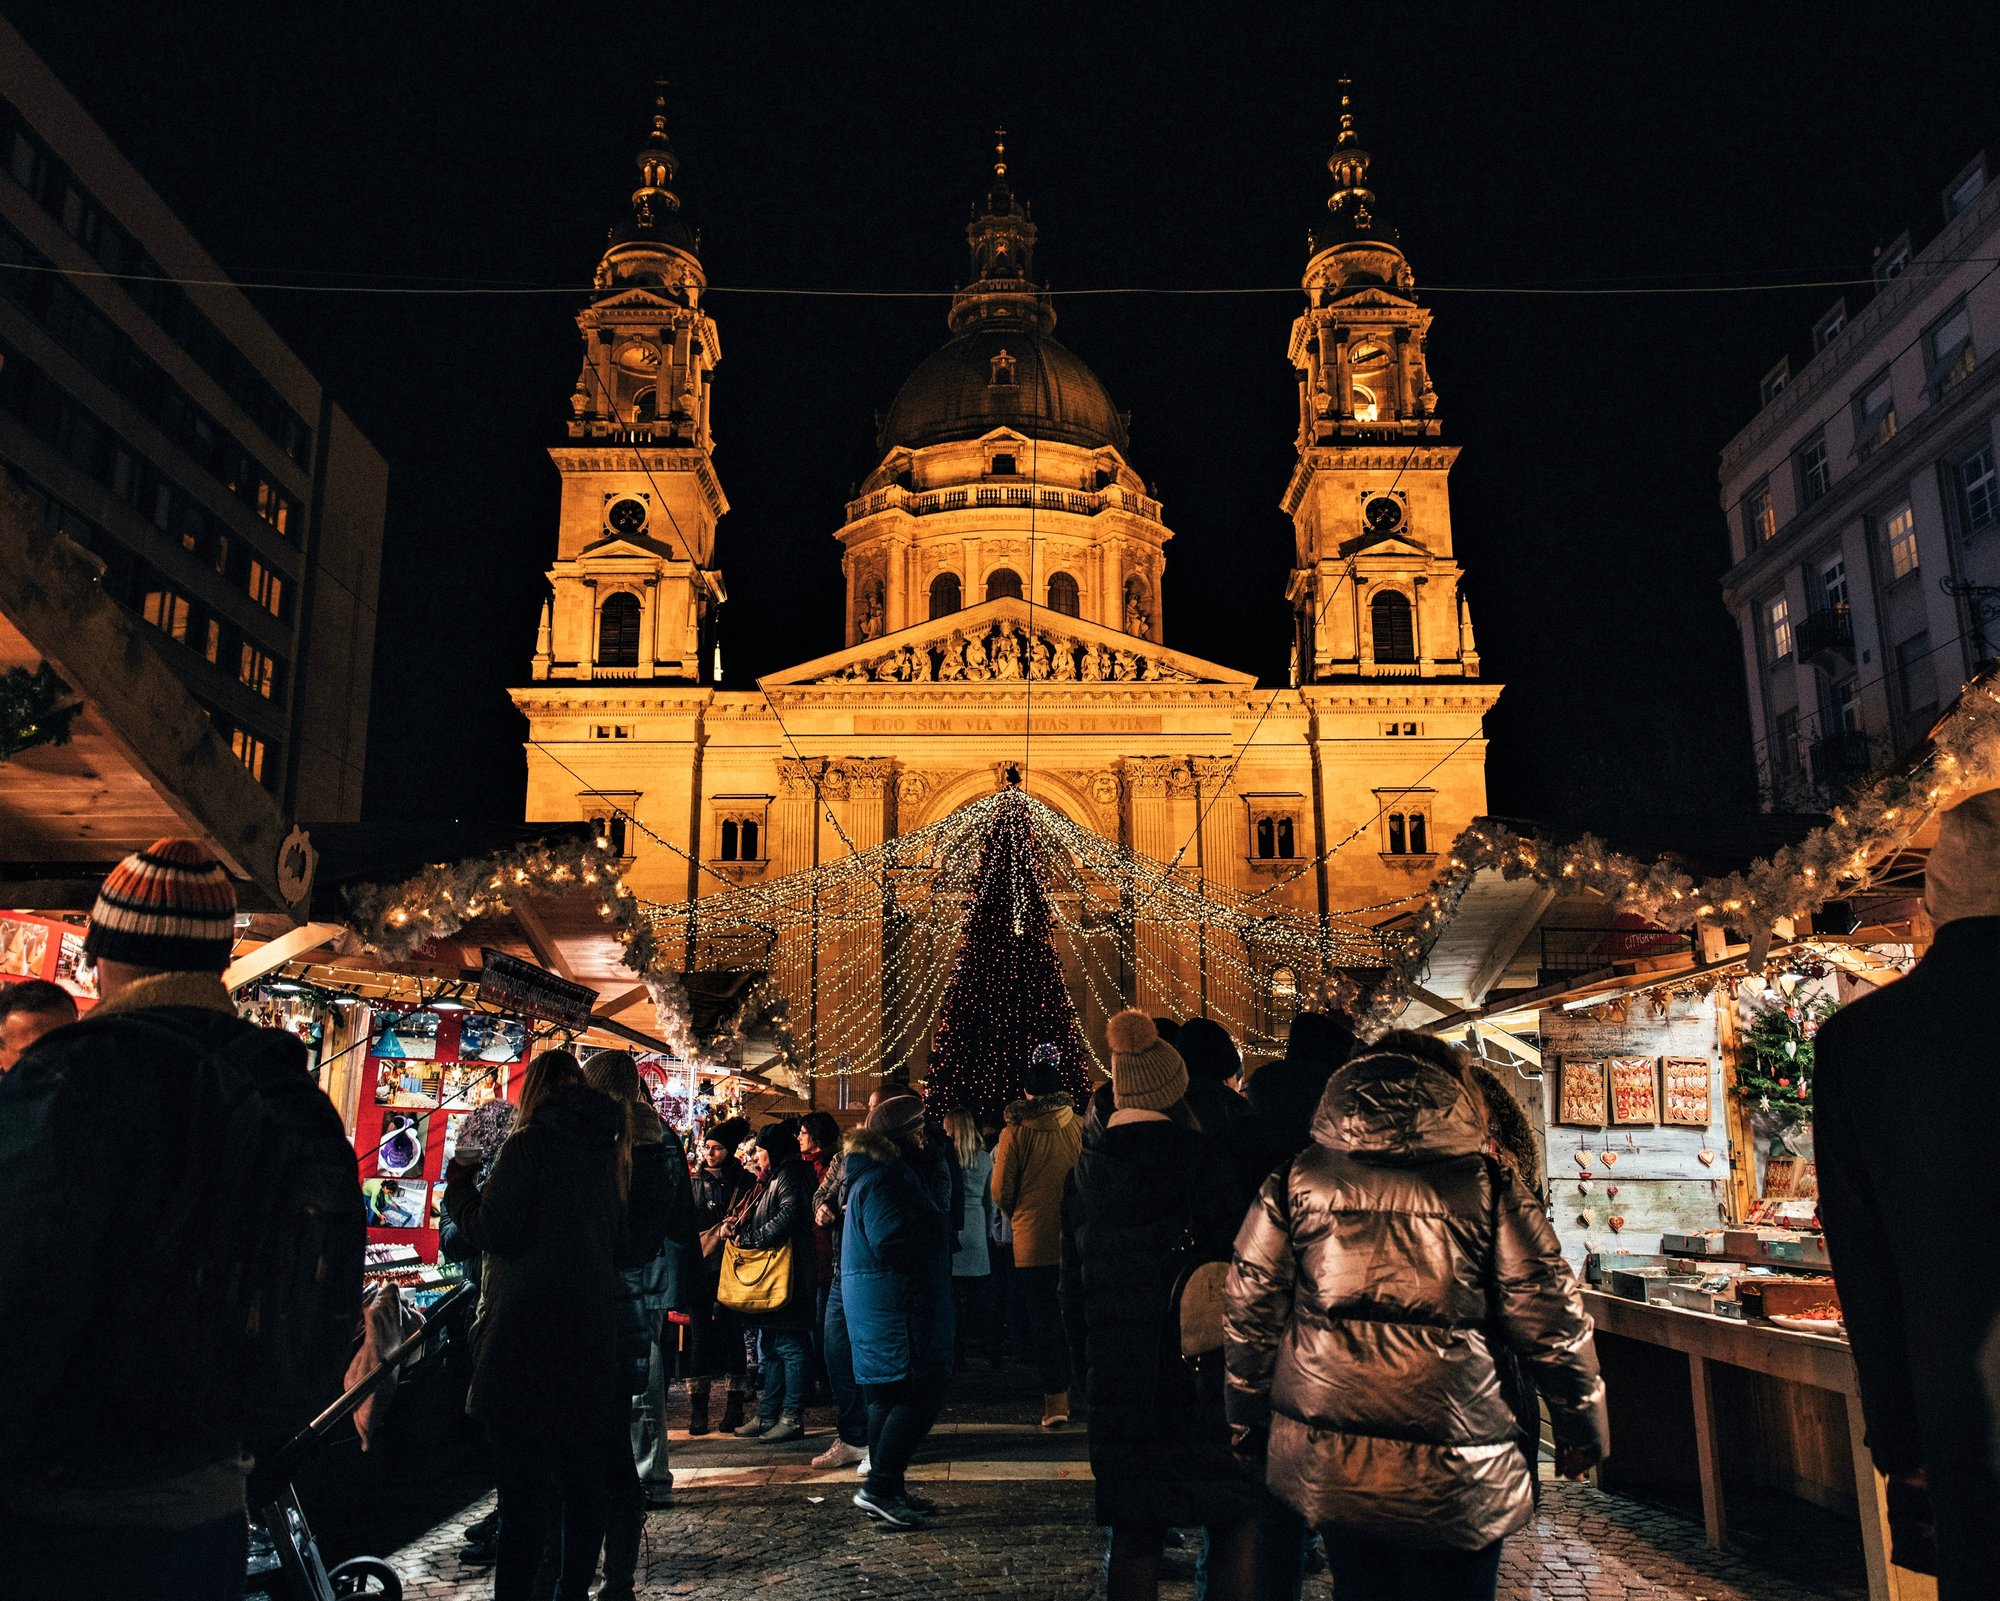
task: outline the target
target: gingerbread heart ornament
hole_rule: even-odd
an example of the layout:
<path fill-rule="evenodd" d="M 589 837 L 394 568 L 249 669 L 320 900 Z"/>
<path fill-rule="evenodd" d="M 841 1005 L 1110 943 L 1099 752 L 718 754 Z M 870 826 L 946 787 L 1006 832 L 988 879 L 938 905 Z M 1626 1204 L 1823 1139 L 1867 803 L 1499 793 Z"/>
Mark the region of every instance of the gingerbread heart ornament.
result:
<path fill-rule="evenodd" d="M 1614 1166 L 1618 1160 L 1619 1153 L 1607 1150 L 1599 1153 L 1599 1159 L 1607 1169 Z"/>
<path fill-rule="evenodd" d="M 1591 1154 L 1584 1150 L 1579 1150 L 1573 1153 L 1575 1160 L 1580 1167 L 1586 1170 L 1591 1166 Z"/>
<path fill-rule="evenodd" d="M 1626 1218 L 1621 1214 L 1612 1214 L 1607 1221 L 1614 1232 L 1621 1231 L 1625 1224 Z"/>
<path fill-rule="evenodd" d="M 1717 1158 L 1718 1153 L 1712 1149 L 1704 1149 L 1696 1153 L 1696 1158 L 1705 1168 L 1713 1165 Z"/>

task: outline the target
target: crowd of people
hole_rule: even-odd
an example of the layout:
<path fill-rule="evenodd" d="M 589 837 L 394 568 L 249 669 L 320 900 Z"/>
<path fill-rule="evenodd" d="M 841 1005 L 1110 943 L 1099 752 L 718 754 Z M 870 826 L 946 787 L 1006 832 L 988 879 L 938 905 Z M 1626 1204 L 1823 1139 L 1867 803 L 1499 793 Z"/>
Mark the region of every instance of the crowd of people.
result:
<path fill-rule="evenodd" d="M 685 1382 L 690 1432 L 782 1445 L 804 1438 L 810 1405 L 830 1407 L 833 1427 L 813 1466 L 858 1469 L 853 1505 L 885 1531 L 921 1528 L 942 1509 L 911 1487 L 909 1469 L 969 1361 L 1032 1370 L 1042 1429 L 1086 1426 L 1108 1601 L 1152 1601 L 1168 1545 L 1197 1533 L 1202 1593 L 1216 1601 L 1297 1601 L 1309 1565 L 1330 1568 L 1338 1601 L 1477 1601 L 1494 1596 L 1502 1542 L 1531 1517 L 1545 1420 L 1558 1475 L 1583 1476 L 1609 1449 L 1592 1328 L 1542 1205 L 1539 1144 L 1508 1085 L 1438 1037 L 1395 1031 L 1364 1045 L 1341 1013 L 1299 1014 L 1283 1057 L 1252 1072 L 1221 1025 L 1127 1011 L 1108 1020 L 1109 1077 L 1076 1104 L 1055 1047 L 1036 1049 L 998 1126 L 885 1081 L 854 1128 L 827 1114 L 707 1126 L 692 1158 L 649 1101 L 629 1052 L 544 1050 L 527 1065 L 518 1101 L 474 1113 L 446 1170 L 442 1248 L 479 1287 L 466 1409 L 488 1440 L 499 1505 L 468 1533 L 467 1559 L 493 1565 L 497 1601 L 633 1598 L 647 1509 L 672 1505 L 667 1392 Z M 197 845 L 163 840 L 108 878 L 87 935 L 103 999 L 81 1022 L 27 984 L 0 1011 L 0 1296 L 0 1571 L 26 1595 L 218 1601 L 241 1593 L 250 1476 L 345 1364 L 358 1325 L 364 1216 L 351 1146 L 291 1035 L 242 1021 L 223 985 L 235 910 L 227 875 Z M 1974 1354 L 1984 1320 L 1934 1319 L 1913 1368 L 1896 1283 L 1922 1276 L 1886 1239 L 1870 1198 L 1924 1137 L 1914 1123 L 1886 1145 L 1859 1137 L 1859 1120 L 1903 1117 L 1895 1096 L 1865 1101 L 1857 1061 L 1908 1036 L 1982 1095 L 1986 1062 L 1929 1024 L 1926 984 L 1976 982 L 2000 928 L 2000 803 L 1941 837 L 1934 889 L 1944 927 L 1916 974 L 1826 1031 L 1828 1223 L 1838 1266 L 1872 1259 L 1879 1283 L 1856 1293 L 1855 1347 L 1876 1457 L 1891 1476 L 1900 1554 L 1944 1567 L 1947 1597 L 1978 1595 L 1990 1566 L 1977 1486 L 1990 1483 Z"/>

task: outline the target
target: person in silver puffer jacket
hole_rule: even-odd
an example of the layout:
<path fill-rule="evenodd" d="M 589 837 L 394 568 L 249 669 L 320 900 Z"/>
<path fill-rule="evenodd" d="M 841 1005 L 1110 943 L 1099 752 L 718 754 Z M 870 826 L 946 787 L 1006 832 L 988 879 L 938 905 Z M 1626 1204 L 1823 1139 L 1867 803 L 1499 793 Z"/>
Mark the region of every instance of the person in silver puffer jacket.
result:
<path fill-rule="evenodd" d="M 1268 1487 L 1325 1534 L 1340 1594 L 1492 1596 L 1502 1539 L 1530 1520 L 1534 1483 L 1494 1353 L 1501 1344 L 1530 1370 L 1553 1419 L 1560 1473 L 1579 1477 L 1608 1450 L 1604 1398 L 1589 1317 L 1540 1204 L 1489 1150 L 1488 1118 L 1455 1050 L 1433 1037 L 1393 1032 L 1330 1078 L 1312 1126 L 1314 1144 L 1266 1182 L 1237 1236 L 1225 1297 L 1227 1409 L 1241 1455 L 1267 1454 Z"/>

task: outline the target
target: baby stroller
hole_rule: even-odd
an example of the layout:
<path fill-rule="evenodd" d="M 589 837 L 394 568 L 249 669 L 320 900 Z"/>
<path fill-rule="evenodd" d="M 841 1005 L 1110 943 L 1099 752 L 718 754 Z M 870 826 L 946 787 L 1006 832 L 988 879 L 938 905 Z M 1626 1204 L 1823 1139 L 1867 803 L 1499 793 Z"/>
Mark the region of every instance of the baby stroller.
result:
<path fill-rule="evenodd" d="M 402 1581 L 392 1566 L 376 1557 L 355 1557 L 327 1569 L 290 1480 L 303 1453 L 345 1420 L 474 1297 L 474 1285 L 464 1284 L 444 1296 L 428 1312 L 424 1326 L 385 1354 L 379 1366 L 338 1398 L 273 1455 L 257 1476 L 264 1492 L 257 1498 L 253 1522 L 264 1532 L 261 1540 L 253 1526 L 249 1579 L 275 1601 L 337 1601 L 341 1598 L 365 1597 L 380 1601 L 402 1601 Z"/>

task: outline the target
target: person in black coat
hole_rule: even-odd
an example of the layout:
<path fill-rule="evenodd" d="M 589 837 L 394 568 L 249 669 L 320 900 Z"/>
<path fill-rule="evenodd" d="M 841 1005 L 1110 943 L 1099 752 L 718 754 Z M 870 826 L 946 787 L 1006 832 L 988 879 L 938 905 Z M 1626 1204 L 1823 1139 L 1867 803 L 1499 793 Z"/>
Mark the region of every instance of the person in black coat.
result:
<path fill-rule="evenodd" d="M 744 1249 L 759 1250 L 790 1244 L 790 1279 L 785 1301 L 773 1311 L 745 1315 L 744 1322 L 762 1333 L 764 1383 L 757 1416 L 732 1431 L 739 1437 L 781 1443 L 802 1438 L 810 1378 L 810 1323 L 815 1311 L 813 1171 L 799 1153 L 796 1120 L 766 1126 L 756 1136 L 757 1183 L 744 1213 L 725 1225 L 725 1234 Z"/>
<path fill-rule="evenodd" d="M 1261 1067 L 1250 1076 L 1244 1094 L 1249 1105 L 1263 1122 L 1266 1142 L 1263 1179 L 1312 1144 L 1311 1125 L 1329 1078 L 1354 1052 L 1356 1041 L 1352 1020 L 1341 1011 L 1298 1012 L 1290 1026 L 1285 1057 Z"/>
<path fill-rule="evenodd" d="M 687 1370 L 690 1398 L 690 1435 L 710 1433 L 712 1380 L 727 1379 L 727 1396 L 719 1427 L 729 1433 L 742 1424 L 747 1392 L 747 1366 L 740 1322 L 717 1298 L 722 1253 L 719 1236 L 711 1233 L 745 1202 L 756 1181 L 734 1154 L 749 1136 L 748 1121 L 739 1117 L 712 1124 L 703 1137 L 701 1162 L 694 1169 L 691 1180 L 698 1237 L 716 1238 L 717 1244 L 698 1261 L 691 1276 Z"/>
<path fill-rule="evenodd" d="M 467 1410 L 490 1434 L 502 1504 L 495 1601 L 527 1601 L 552 1530 L 558 1544 L 559 1601 L 579 1601 L 587 1594 L 605 1529 L 603 1442 L 618 1401 L 619 1322 L 614 1299 L 626 1236 L 626 1204 L 619 1185 L 620 1108 L 587 1086 L 571 1053 L 551 1050 L 534 1059 L 525 1076 L 518 1117 L 483 1186 L 476 1183 L 478 1160 L 461 1154 L 448 1168 L 444 1207 L 470 1245 L 485 1254 L 483 1293 L 472 1331 L 472 1368 Z"/>
<path fill-rule="evenodd" d="M 1976 1369 L 1981 1344 L 2000 1313 L 2000 1237 L 1987 1227 L 1955 1231 L 1949 1251 L 1926 1245 L 1913 1201 L 1934 1191 L 1939 1174 L 1940 1112 L 1963 1130 L 2000 1124 L 2000 1081 L 1993 1045 L 2000 1009 L 2000 789 L 1974 796 L 1944 816 L 1928 862 L 1925 898 L 1936 927 L 1931 948 L 1907 976 L 1833 1014 L 1816 1035 L 1814 1151 L 1828 1250 L 1851 1343 L 1874 1464 L 1889 1478 L 1888 1508 L 1897 1564 L 1937 1574 L 1940 1601 L 1982 1601 L 2000 1594 L 2000 1483 L 1989 1448 L 1989 1414 Z M 1952 1169 L 1959 1210 L 1972 1219 L 1992 1215 L 2000 1198 L 1992 1164 L 1969 1162 Z"/>
<path fill-rule="evenodd" d="M 1255 1579 L 1255 1524 L 1261 1491 L 1254 1473 L 1234 1455 L 1223 1411 L 1219 1371 L 1203 1374 L 1181 1356 L 1175 1285 L 1180 1270 L 1193 1260 L 1226 1261 L 1243 1210 L 1227 1163 L 1197 1127 L 1186 1105 L 1187 1069 L 1143 1011 L 1119 1013 L 1109 1024 L 1114 1108 L 1100 1140 L 1088 1139 L 1076 1170 L 1074 1229 L 1064 1251 L 1068 1292 L 1082 1301 L 1087 1370 L 1089 1443 L 1098 1521 L 1113 1531 L 1106 1590 L 1111 1601 L 1151 1601 L 1157 1595 L 1162 1544 L 1169 1529 L 1199 1525 L 1209 1531 L 1208 1594 L 1216 1601 L 1248 1601 Z"/>
<path fill-rule="evenodd" d="M 1173 1043 L 1185 1063 L 1189 1074 L 1188 1105 L 1203 1129 L 1226 1159 L 1242 1192 L 1246 1209 L 1269 1170 L 1265 1156 L 1272 1142 L 1259 1115 L 1235 1086 L 1243 1065 L 1239 1049 L 1226 1029 L 1209 1017 L 1191 1017 L 1182 1024 Z"/>

